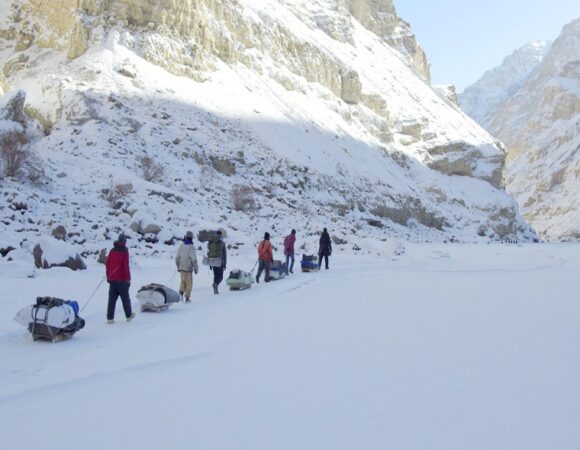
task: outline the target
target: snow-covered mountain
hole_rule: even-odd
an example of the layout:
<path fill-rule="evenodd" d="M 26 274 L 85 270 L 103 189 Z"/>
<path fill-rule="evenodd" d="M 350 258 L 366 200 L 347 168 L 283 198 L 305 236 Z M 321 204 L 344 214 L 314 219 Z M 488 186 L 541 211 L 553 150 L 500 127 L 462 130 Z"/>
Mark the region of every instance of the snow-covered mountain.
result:
<path fill-rule="evenodd" d="M 547 239 L 558 240 L 580 239 L 580 18 L 564 27 L 561 34 L 521 88 L 495 110 L 488 110 L 481 123 L 495 136 L 502 140 L 508 148 L 506 175 L 507 190 L 518 200 L 523 214 L 541 236 Z"/>
<path fill-rule="evenodd" d="M 69 241 L 93 253 L 120 230 L 128 230 L 132 240 L 167 242 L 187 229 L 218 225 L 228 229 L 233 247 L 253 244 L 266 229 L 279 236 L 293 226 L 304 236 L 311 251 L 321 226 L 330 227 L 338 247 L 348 251 L 365 249 L 364 240 L 394 236 L 410 239 L 472 239 L 478 236 L 497 238 L 531 236 L 514 203 L 501 187 L 505 153 L 497 141 L 434 91 L 425 81 L 429 79 L 428 62 L 406 23 L 397 17 L 392 3 L 367 0 L 173 0 L 169 3 L 141 0 L 34 1 L 10 0 L 0 4 L 0 59 L 3 63 L 3 118 L 8 127 L 26 128 L 35 169 L 27 172 L 36 185 L 5 177 L 0 196 L 4 246 L 26 245 L 60 224 L 66 225 Z M 164 251 L 150 242 L 142 251 Z"/>
<path fill-rule="evenodd" d="M 499 66 L 486 72 L 479 80 L 465 89 L 458 97 L 461 108 L 471 117 L 487 129 L 497 112 L 531 77 L 551 47 L 551 41 L 536 41 L 525 45 L 514 51 L 511 55 L 507 56 Z"/>

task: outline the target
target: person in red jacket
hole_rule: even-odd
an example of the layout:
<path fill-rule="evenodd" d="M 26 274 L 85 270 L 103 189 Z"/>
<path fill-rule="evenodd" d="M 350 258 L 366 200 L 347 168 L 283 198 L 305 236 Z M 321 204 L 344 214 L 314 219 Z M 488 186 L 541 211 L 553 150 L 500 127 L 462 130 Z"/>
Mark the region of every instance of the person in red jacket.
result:
<path fill-rule="evenodd" d="M 271 244 L 270 239 L 270 234 L 266 232 L 263 240 L 259 243 L 258 248 L 258 252 L 259 262 L 258 271 L 256 277 L 256 281 L 258 284 L 262 271 L 265 271 L 265 281 L 268 282 L 270 281 L 270 270 L 272 265 L 273 259 L 273 253 Z"/>
<path fill-rule="evenodd" d="M 131 321 L 135 316 L 131 308 L 131 303 L 129 295 L 129 290 L 131 278 L 129 263 L 129 254 L 126 245 L 126 237 L 122 232 L 109 253 L 106 263 L 106 274 L 109 285 L 109 292 L 107 314 L 107 322 L 110 324 L 114 323 L 114 316 L 117 299 L 120 296 L 127 321 Z"/>
<path fill-rule="evenodd" d="M 286 274 L 293 273 L 293 268 L 295 260 L 295 252 L 296 230 L 292 229 L 290 234 L 284 239 L 284 253 L 286 257 Z M 291 263 L 289 266 L 289 261 Z"/>

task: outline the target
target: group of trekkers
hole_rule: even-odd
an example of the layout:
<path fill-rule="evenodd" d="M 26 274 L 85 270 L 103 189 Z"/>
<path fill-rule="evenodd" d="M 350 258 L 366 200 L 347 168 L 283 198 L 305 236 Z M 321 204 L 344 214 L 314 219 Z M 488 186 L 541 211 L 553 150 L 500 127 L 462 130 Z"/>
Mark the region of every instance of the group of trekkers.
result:
<path fill-rule="evenodd" d="M 114 323 L 114 315 L 117 300 L 120 296 L 127 321 L 131 321 L 136 316 L 132 310 L 129 292 L 131 277 L 129 262 L 129 253 L 126 245 L 127 241 L 125 234 L 121 233 L 108 255 L 106 263 L 106 276 L 109 287 L 107 318 L 109 324 Z M 180 275 L 180 281 L 179 292 L 181 300 L 190 303 L 193 284 L 193 273 L 197 274 L 199 269 L 192 231 L 187 231 L 177 251 L 175 258 L 176 269 Z M 218 287 L 222 281 L 227 264 L 227 251 L 221 230 L 217 230 L 213 239 L 208 241 L 207 256 L 204 260 L 213 272 L 213 281 L 212 285 L 214 294 L 219 294 Z M 270 235 L 267 231 L 258 245 L 258 269 L 255 279 L 258 284 L 263 271 L 265 282 L 271 281 L 270 272 L 274 259 Z M 285 237 L 283 245 L 286 262 L 286 275 L 293 273 L 295 257 L 296 230 L 292 229 L 289 235 Z M 333 251 L 330 236 L 325 227 L 319 239 L 318 265 L 320 269 L 324 260 L 326 270 L 329 270 L 329 257 Z"/>

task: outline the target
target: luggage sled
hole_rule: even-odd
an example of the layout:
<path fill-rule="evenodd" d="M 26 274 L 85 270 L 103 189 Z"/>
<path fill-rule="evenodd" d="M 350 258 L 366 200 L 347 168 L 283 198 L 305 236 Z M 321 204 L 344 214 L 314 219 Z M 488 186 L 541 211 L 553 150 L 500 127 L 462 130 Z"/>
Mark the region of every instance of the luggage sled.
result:
<path fill-rule="evenodd" d="M 141 305 L 141 312 L 159 312 L 168 309 L 172 303 L 176 303 L 180 301 L 180 296 L 178 292 L 165 286 L 160 284 L 153 283 L 144 286 L 140 288 L 137 294 L 137 298 Z"/>
<path fill-rule="evenodd" d="M 303 255 L 302 259 L 300 263 L 302 272 L 310 272 L 317 271 L 319 270 L 318 259 L 316 255 L 309 255 L 303 254 Z"/>
<path fill-rule="evenodd" d="M 239 269 L 231 270 L 227 281 L 226 279 L 226 284 L 229 286 L 230 290 L 243 290 L 247 289 L 251 287 L 253 282 L 253 277 L 251 273 L 246 272 Z"/>
<path fill-rule="evenodd" d="M 275 260 L 272 262 L 272 266 L 270 270 L 270 281 L 278 280 L 285 277 L 286 276 L 287 268 L 286 263 L 279 260 Z"/>
<path fill-rule="evenodd" d="M 76 301 L 66 301 L 58 298 L 50 297 L 37 297 L 36 304 L 22 309 L 16 314 L 15 321 L 22 325 L 27 327 L 28 331 L 32 334 L 33 341 L 40 340 L 47 340 L 53 342 L 57 342 L 71 338 L 74 334 L 85 326 L 85 321 L 78 315 L 79 307 Z"/>

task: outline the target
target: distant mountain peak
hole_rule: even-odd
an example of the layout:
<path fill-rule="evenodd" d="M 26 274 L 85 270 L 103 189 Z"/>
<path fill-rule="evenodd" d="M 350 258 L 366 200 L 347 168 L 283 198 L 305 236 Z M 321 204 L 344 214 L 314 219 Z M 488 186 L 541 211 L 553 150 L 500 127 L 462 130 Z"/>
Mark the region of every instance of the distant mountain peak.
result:
<path fill-rule="evenodd" d="M 511 54 L 505 57 L 500 65 L 488 71 L 476 82 L 465 89 L 458 97 L 461 108 L 485 128 L 489 126 L 495 112 L 519 90 L 530 78 L 550 49 L 552 41 L 536 41 L 528 43 L 517 49 Z"/>

